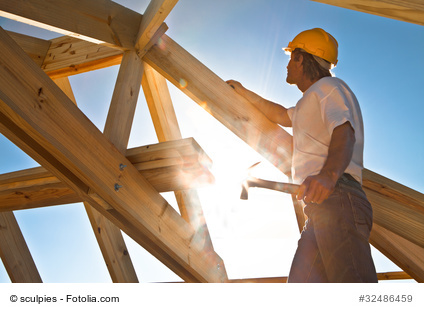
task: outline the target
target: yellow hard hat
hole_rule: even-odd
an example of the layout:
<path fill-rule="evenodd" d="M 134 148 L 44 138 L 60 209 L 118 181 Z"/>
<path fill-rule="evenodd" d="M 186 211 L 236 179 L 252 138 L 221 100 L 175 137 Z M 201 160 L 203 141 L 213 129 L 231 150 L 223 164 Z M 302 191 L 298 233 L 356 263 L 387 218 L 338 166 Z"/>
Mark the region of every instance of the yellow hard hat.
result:
<path fill-rule="evenodd" d="M 338 44 L 335 38 L 330 34 L 320 28 L 315 28 L 313 29 L 307 30 L 300 33 L 289 43 L 288 47 L 282 49 L 288 53 L 291 53 L 295 48 L 300 48 L 311 54 L 319 57 L 329 62 L 335 67 L 337 63 L 338 51 Z"/>

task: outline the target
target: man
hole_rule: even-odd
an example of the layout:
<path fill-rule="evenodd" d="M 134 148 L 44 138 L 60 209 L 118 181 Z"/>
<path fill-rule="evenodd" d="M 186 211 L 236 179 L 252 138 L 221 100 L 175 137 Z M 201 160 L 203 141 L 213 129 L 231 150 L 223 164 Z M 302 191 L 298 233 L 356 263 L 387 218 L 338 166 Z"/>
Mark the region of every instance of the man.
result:
<path fill-rule="evenodd" d="M 301 185 L 296 199 L 304 201 L 304 211 L 308 218 L 301 235 L 287 282 L 377 282 L 376 273 L 368 241 L 372 225 L 372 209 L 361 186 L 363 163 L 363 123 L 358 101 L 344 81 L 331 76 L 330 69 L 337 64 L 338 44 L 334 37 L 320 28 L 316 28 L 299 33 L 285 50 L 291 57 L 287 67 L 287 83 L 296 85 L 304 95 L 295 106 L 288 109 L 280 105 L 264 99 L 243 87 L 240 83 L 232 80 L 226 82 L 266 115 L 272 121 L 284 126 L 293 128 L 293 148 L 292 171 L 293 181 Z"/>

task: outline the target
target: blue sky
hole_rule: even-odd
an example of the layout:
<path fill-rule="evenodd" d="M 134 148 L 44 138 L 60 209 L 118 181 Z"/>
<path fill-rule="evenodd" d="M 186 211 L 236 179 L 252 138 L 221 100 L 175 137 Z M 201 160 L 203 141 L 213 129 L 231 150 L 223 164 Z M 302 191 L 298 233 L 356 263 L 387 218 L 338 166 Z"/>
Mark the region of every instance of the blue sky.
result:
<path fill-rule="evenodd" d="M 365 125 L 365 167 L 414 189 L 424 193 L 424 147 L 423 101 L 422 84 L 424 77 L 424 27 L 304 0 L 268 1 L 255 0 L 235 1 L 218 0 L 212 1 L 181 0 L 165 21 L 170 29 L 166 33 L 224 80 L 235 79 L 264 97 L 288 107 L 295 105 L 301 94 L 296 87 L 287 85 L 284 80 L 288 58 L 281 49 L 299 32 L 309 28 L 320 27 L 331 33 L 339 41 L 339 64 L 334 70 L 335 75 L 347 82 L 360 101 Z M 239 200 L 239 183 L 246 167 L 262 159 L 259 155 L 242 142 L 171 84 L 170 89 L 183 137 L 194 137 L 214 162 L 213 171 L 216 177 L 216 184 L 199 190 L 204 211 L 215 248 L 224 261 L 230 278 L 276 276 L 287 276 L 299 234 L 289 197 L 272 191 L 253 191 L 248 201 Z M 82 204 L 14 212 L 42 277 L 44 282 L 109 282 L 110 280 Z M 115 67 L 70 77 L 78 105 L 99 129 L 103 129 L 117 73 L 119 68 Z M 140 281 L 173 281 L 179 278 L 125 236 Z M 157 143 L 152 123 L 141 91 L 129 147 Z M 0 138 L 0 174 L 38 165 L 1 135 Z M 0 26 L 6 29 L 48 39 L 59 36 L 0 18 Z M 254 174 L 263 178 L 286 180 L 284 176 L 264 161 Z M 149 1 L 144 0 L 122 0 L 118 2 L 142 14 Z M 398 269 L 374 250 L 374 256 L 378 272 Z M 9 282 L 7 275 L 0 263 L 0 282 Z M 172 194 L 165 194 L 166 199 L 177 209 Z"/>

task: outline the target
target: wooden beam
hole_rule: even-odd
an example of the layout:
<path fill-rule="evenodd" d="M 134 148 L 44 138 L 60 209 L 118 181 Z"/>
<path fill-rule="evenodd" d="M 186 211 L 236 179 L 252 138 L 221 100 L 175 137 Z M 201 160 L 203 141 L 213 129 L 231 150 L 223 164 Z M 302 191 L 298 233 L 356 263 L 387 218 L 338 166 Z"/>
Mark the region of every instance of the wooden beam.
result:
<path fill-rule="evenodd" d="M 0 257 L 10 278 L 13 283 L 41 283 L 42 281 L 33 259 L 27 245 L 13 212 L 0 212 Z"/>
<path fill-rule="evenodd" d="M 98 243 L 110 275 L 113 282 L 118 283 L 137 283 L 138 279 L 122 234 L 120 229 L 118 228 L 88 203 L 83 202 L 95 236 Z M 56 85 L 77 105 L 68 77 L 55 80 Z M 112 107 L 116 106 L 113 101 L 118 99 L 122 101 L 123 111 L 130 113 L 135 110 L 125 110 L 129 101 L 125 101 L 124 97 L 116 96 L 116 94 L 125 93 L 118 91 L 124 89 L 121 84 L 117 84 L 112 101 Z M 132 59 L 131 52 L 125 52 L 121 67 L 126 70 L 128 63 L 132 63 L 127 59 Z M 138 92 L 134 91 L 135 95 L 131 92 L 130 98 L 138 98 Z M 114 139 L 126 141 L 120 136 L 115 136 Z M 123 129 L 128 132 L 129 138 L 129 129 L 125 127 L 123 128 L 117 128 L 117 130 Z M 106 122 L 106 129 L 114 123 Z M 118 116 L 123 116 L 117 112 L 113 112 Z M 113 135 L 113 132 L 109 130 L 109 136 Z M 139 64 L 142 62 L 136 58 Z M 122 149 L 126 151 L 126 146 Z M 118 74 L 118 82 L 120 76 Z"/>
<path fill-rule="evenodd" d="M 412 0 L 313 0 L 311 1 L 319 2 L 366 13 L 372 14 L 415 24 L 424 25 L 424 4 L 422 1 Z"/>
<path fill-rule="evenodd" d="M 12 1 L 6 0 L 0 0 L 0 16 L 15 20 L 62 34 L 105 45 L 120 49 L 133 49 L 142 18 L 142 15 L 112 1 L 108 0 L 92 0 L 88 1 L 82 0 L 17 0 Z"/>
<path fill-rule="evenodd" d="M 387 272 L 377 273 L 377 279 L 382 281 L 397 280 L 406 280 L 413 279 L 411 276 L 403 271 L 400 271 L 396 272 Z"/>
<path fill-rule="evenodd" d="M 168 88 L 165 78 L 162 76 L 145 62 L 145 71 L 142 82 L 143 89 L 157 135 L 160 142 L 164 142 L 170 140 L 178 140 L 182 139 L 181 133 Z M 181 215 L 186 221 L 192 225 L 194 229 L 200 236 L 205 248 L 213 258 L 215 256 L 214 262 L 220 266 L 225 274 L 226 272 L 224 263 L 222 259 L 217 259 L 217 255 L 213 253 L 214 250 L 205 218 L 201 206 L 200 200 L 197 191 L 193 189 L 191 190 L 176 191 L 175 195 L 180 211 Z"/>
<path fill-rule="evenodd" d="M 227 282 L 232 283 L 287 283 L 287 277 L 265 277 L 261 278 L 249 278 L 235 279 L 231 279 Z M 406 273 L 404 272 L 385 272 L 383 273 L 377 273 L 377 279 L 380 280 L 400 280 L 411 279 L 413 278 Z"/>
<path fill-rule="evenodd" d="M 8 31 L 9 36 L 11 36 L 17 43 L 29 56 L 40 68 L 43 64 L 50 47 L 51 43 L 50 41 L 37 38 L 21 34 Z"/>
<path fill-rule="evenodd" d="M 292 137 L 280 127 L 266 118 L 263 114 L 245 99 L 237 93 L 221 79 L 166 35 L 161 37 L 162 43 L 160 49 L 156 44 L 147 52 L 143 59 L 157 71 L 172 83 L 179 88 L 219 121 L 262 155 L 287 175 L 290 171 L 291 161 Z"/>
<path fill-rule="evenodd" d="M 373 219 L 375 224 L 378 224 L 412 242 L 424 248 L 424 195 L 418 192 L 391 180 L 385 177 L 368 170 L 364 170 L 363 175 L 363 186 L 369 200 L 372 204 L 374 213 Z"/>
<path fill-rule="evenodd" d="M 139 173 L 135 167 L 129 162 L 82 113 L 72 102 L 1 28 L 0 33 L 0 64 L 5 70 L 0 72 L 0 129 L 4 135 L 44 166 L 56 176 L 66 183 L 85 200 L 95 207 L 146 249 L 186 281 L 199 282 L 223 282 L 225 278 L 217 265 L 211 263 L 197 241 L 194 231 Z"/>
<path fill-rule="evenodd" d="M 104 134 L 115 146 L 121 153 L 125 153 L 128 143 L 135 111 L 140 88 L 141 80 L 143 73 L 143 66 L 141 60 L 133 50 L 129 50 L 124 53 L 120 67 L 108 114 L 104 130 Z M 99 212 L 93 208 L 90 204 L 85 202 L 84 204 L 98 242 L 113 282 L 120 283 L 137 283 L 138 279 L 126 245 L 120 229 Z"/>
<path fill-rule="evenodd" d="M 125 52 L 120 67 L 106 122 L 104 132 L 105 136 L 110 140 L 121 153 L 125 153 L 128 143 L 139 93 L 143 72 L 143 64 L 141 60 L 138 56 L 135 51 L 130 50 L 130 51 Z"/>
<path fill-rule="evenodd" d="M 173 141 L 136 148 L 128 149 L 126 153 L 126 157 L 148 182 L 159 192 L 164 192 L 189 189 L 213 183 L 213 177 L 209 170 L 212 162 L 193 138 L 183 139 L 184 140 Z M 0 212 L 25 209 L 81 202 L 83 201 L 75 192 L 44 168 L 40 167 L 0 175 Z"/>
<path fill-rule="evenodd" d="M 414 279 L 419 282 L 424 282 L 424 248 L 421 247 L 384 228 L 377 224 L 374 224 L 371 232 L 370 243 Z"/>
<path fill-rule="evenodd" d="M 67 36 L 63 36 L 52 40 L 41 67 L 50 77 L 55 79 L 69 76 L 120 64 L 122 60 L 123 52 L 119 50 L 86 41 L 80 39 Z"/>
<path fill-rule="evenodd" d="M 152 39 L 161 25 L 178 1 L 179 0 L 151 0 L 143 15 L 137 37 L 135 47 L 140 57 L 144 56 L 144 55 L 148 50 L 148 44 Z"/>

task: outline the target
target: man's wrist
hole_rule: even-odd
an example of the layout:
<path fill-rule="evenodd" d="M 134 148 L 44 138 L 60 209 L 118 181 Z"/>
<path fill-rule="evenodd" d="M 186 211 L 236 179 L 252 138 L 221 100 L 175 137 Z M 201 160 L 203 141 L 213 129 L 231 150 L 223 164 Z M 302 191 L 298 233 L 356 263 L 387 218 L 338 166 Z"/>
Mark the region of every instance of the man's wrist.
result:
<path fill-rule="evenodd" d="M 323 169 L 320 171 L 320 175 L 327 177 L 335 184 L 336 184 L 338 180 L 341 176 L 344 173 L 341 173 L 338 171 L 327 169 Z"/>

